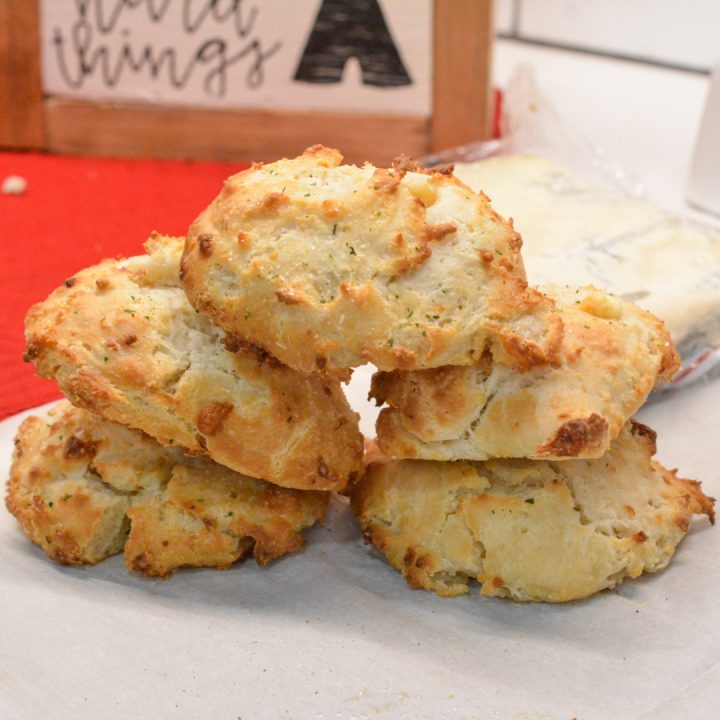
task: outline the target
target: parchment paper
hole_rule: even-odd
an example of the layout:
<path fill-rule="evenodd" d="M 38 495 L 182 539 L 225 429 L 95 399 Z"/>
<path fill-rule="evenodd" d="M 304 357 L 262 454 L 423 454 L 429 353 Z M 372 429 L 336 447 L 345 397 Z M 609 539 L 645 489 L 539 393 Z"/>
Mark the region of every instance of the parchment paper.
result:
<path fill-rule="evenodd" d="M 718 718 L 720 702 L 720 530 L 698 520 L 666 572 L 634 581 L 585 601 L 556 606 L 481 598 L 476 592 L 459 599 L 444 599 L 405 587 L 405 580 L 364 544 L 342 501 L 336 500 L 326 526 L 311 530 L 305 550 L 262 569 L 250 560 L 227 571 L 191 570 L 178 572 L 169 580 L 147 580 L 127 573 L 118 557 L 89 568 L 60 568 L 26 540 L 7 511 L 0 510 L 0 719 L 11 720 L 32 718 L 90 720 L 113 718 L 272 719 L 467 718 L 556 719 L 560 720 Z M 659 458 L 685 476 L 702 478 L 706 492 L 720 496 L 718 437 L 720 382 L 700 384 L 652 403 L 638 417 L 659 431 Z M 0 423 L 0 456 L 5 477 L 18 418 Z M 368 373 L 361 370 L 350 388 L 354 406 L 363 406 Z M 364 407 L 364 428 L 372 426 L 373 412 Z"/>

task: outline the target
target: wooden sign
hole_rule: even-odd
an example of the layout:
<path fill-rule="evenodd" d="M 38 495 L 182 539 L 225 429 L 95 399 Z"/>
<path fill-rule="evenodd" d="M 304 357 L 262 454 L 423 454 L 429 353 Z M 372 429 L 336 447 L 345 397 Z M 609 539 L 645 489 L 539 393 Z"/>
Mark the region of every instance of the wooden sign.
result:
<path fill-rule="evenodd" d="M 237 160 L 264 160 L 297 153 L 314 142 L 339 147 L 350 161 L 372 160 L 384 164 L 401 151 L 415 156 L 489 136 L 491 107 L 489 87 L 490 0 L 0 0 L 0 147 L 33 148 L 65 153 Z"/>

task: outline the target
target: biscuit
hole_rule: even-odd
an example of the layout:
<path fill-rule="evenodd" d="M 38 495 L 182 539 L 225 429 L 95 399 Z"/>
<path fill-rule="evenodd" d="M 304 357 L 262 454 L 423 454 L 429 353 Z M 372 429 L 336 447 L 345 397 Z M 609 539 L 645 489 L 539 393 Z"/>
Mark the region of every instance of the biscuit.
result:
<path fill-rule="evenodd" d="M 483 460 L 494 457 L 513 457 L 539 459 L 559 459 L 571 457 L 598 457 L 605 453 L 628 419 L 637 411 L 660 380 L 670 380 L 680 364 L 671 339 L 662 322 L 649 313 L 590 286 L 578 289 L 549 286 L 540 288 L 555 301 L 564 323 L 564 335 L 557 362 L 519 373 L 486 355 L 472 367 L 448 367 L 417 372 L 377 373 L 373 379 L 371 396 L 391 406 L 381 412 L 377 425 L 379 446 L 388 457 L 425 459 L 442 461 L 460 459 Z"/>
<path fill-rule="evenodd" d="M 384 554 L 392 566 L 404 574 L 410 587 L 431 590 L 445 597 L 465 594 L 472 579 L 482 583 L 481 594 L 527 601 L 563 602 L 582 598 L 644 573 L 664 569 L 688 529 L 693 514 L 705 513 L 712 522 L 714 500 L 702 494 L 699 483 L 680 478 L 651 459 L 655 451 L 653 431 L 632 422 L 619 435 L 608 454 L 601 459 L 563 461 L 495 460 L 484 463 L 404 460 L 373 463 L 352 491 L 352 506 L 368 541 Z"/>
<path fill-rule="evenodd" d="M 349 476 L 362 471 L 362 441 L 357 416 L 348 405 L 337 380 L 303 376 L 283 366 L 261 350 L 226 336 L 190 306 L 177 278 L 183 239 L 154 236 L 146 245 L 149 254 L 124 260 L 108 260 L 78 273 L 41 303 L 31 307 L 26 319 L 27 359 L 35 361 L 39 375 L 56 379 L 63 393 L 76 405 L 93 411 L 109 419 L 143 430 L 163 444 L 179 446 L 192 453 L 207 453 L 212 459 L 236 471 L 281 485 L 301 489 L 334 490 L 343 489 Z"/>
<path fill-rule="evenodd" d="M 350 368 L 370 362 L 385 370 L 473 364 L 489 342 L 496 346 L 495 356 L 521 368 L 552 360 L 563 329 L 551 302 L 527 286 L 520 253 L 521 239 L 509 224 L 495 213 L 483 195 L 477 195 L 453 177 L 436 171 L 421 171 L 407 159 L 397 159 L 392 170 L 344 165 L 338 151 L 316 146 L 295 159 L 255 166 L 226 180 L 223 191 L 190 227 L 182 262 L 182 277 L 191 304 L 210 315 L 218 326 L 267 350 L 285 364 L 301 372 L 343 375 Z"/>
<path fill-rule="evenodd" d="M 303 546 L 300 531 L 323 518 L 329 493 L 284 489 L 232 471 L 203 457 L 190 458 L 178 449 L 161 446 L 144 433 L 113 423 L 63 401 L 43 417 L 27 417 L 18 431 L 6 502 L 27 536 L 51 558 L 63 564 L 93 564 L 124 550 L 126 567 L 150 576 L 166 576 L 182 566 L 226 568 L 251 551 L 258 563 L 267 563 Z"/>

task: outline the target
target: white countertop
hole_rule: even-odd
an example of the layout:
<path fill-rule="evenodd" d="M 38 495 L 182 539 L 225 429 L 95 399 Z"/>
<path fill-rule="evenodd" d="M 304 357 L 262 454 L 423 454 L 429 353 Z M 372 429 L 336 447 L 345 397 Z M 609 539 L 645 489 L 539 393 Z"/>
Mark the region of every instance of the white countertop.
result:
<path fill-rule="evenodd" d="M 309 531 L 309 544 L 302 552 L 262 568 L 248 560 L 225 572 L 204 569 L 180 571 L 170 580 L 147 579 L 126 573 L 118 556 L 93 567 L 60 567 L 24 538 L 10 514 L 0 512 L 0 613 L 3 619 L 0 659 L 0 716 L 5 720 L 95 720 L 99 718 L 265 720 L 571 720 L 677 720 L 715 720 L 720 699 L 720 646 L 717 641 L 720 618 L 720 531 L 699 518 L 666 571 L 623 584 L 619 589 L 566 605 L 526 604 L 479 597 L 475 589 L 467 596 L 448 600 L 407 587 L 403 578 L 366 547 L 346 507 L 336 501 L 325 526 Z M 720 494 L 714 422 L 720 397 L 720 382 L 696 386 L 644 408 L 639 418 L 658 430 L 659 459 L 688 477 L 701 477 L 708 494 Z M 7 472 L 17 417 L 0 423 L 0 472 Z M 363 397 L 351 393 L 353 405 L 361 405 Z"/>

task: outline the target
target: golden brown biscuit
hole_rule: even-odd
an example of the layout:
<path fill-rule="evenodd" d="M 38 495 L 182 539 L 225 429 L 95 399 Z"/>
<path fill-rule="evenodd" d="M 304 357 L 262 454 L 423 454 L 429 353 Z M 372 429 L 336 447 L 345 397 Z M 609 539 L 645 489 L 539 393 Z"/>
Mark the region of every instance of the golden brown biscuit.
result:
<path fill-rule="evenodd" d="M 203 457 L 191 458 L 178 449 L 165 448 L 141 432 L 113 423 L 63 401 L 44 416 L 25 419 L 18 432 L 6 503 L 28 537 L 61 564 L 93 564 L 124 550 L 126 567 L 153 576 L 167 576 L 176 568 L 187 566 L 226 568 L 251 551 L 258 563 L 266 563 L 302 547 L 300 531 L 323 518 L 329 493 L 285 489 L 236 473 Z"/>
<path fill-rule="evenodd" d="M 481 594 L 515 599 L 561 602 L 582 598 L 644 573 L 664 569 L 688 529 L 693 514 L 705 513 L 713 522 L 713 499 L 702 494 L 699 482 L 683 479 L 651 459 L 655 451 L 654 433 L 644 426 L 630 422 L 620 434 L 608 454 L 599 459 L 560 461 L 496 460 L 484 463 L 405 460 L 372 463 L 363 479 L 352 489 L 352 505 L 368 541 L 385 554 L 390 563 L 404 574 L 410 587 L 432 590 L 445 597 L 466 593 L 471 579 L 482 583 Z"/>
<path fill-rule="evenodd" d="M 190 227 L 182 262 L 184 284 L 192 305 L 211 315 L 218 326 L 264 348 L 287 365 L 303 373 L 343 374 L 348 369 L 371 361 L 384 370 L 430 368 L 449 364 L 467 365 L 476 361 L 490 341 L 496 346 L 496 357 L 521 368 L 552 360 L 563 329 L 551 303 L 527 286 L 520 253 L 521 241 L 511 226 L 493 211 L 484 195 L 477 195 L 450 175 L 420 170 L 407 160 L 397 160 L 392 170 L 344 165 L 338 151 L 316 146 L 295 159 L 255 166 L 226 180 L 223 191 Z"/>
<path fill-rule="evenodd" d="M 559 459 L 571 457 L 598 457 L 605 453 L 628 419 L 639 409 L 660 379 L 671 380 L 680 363 L 671 339 L 662 322 L 649 313 L 590 286 L 578 289 L 549 286 L 540 289 L 555 301 L 565 326 L 558 362 L 519 373 L 505 365 L 494 363 L 489 353 L 472 367 L 448 367 L 417 372 L 377 373 L 373 380 L 371 396 L 391 406 L 381 412 L 376 428 L 381 449 L 388 457 L 440 460 L 470 459 L 483 460 L 494 457 L 519 457 L 539 459 Z"/>
<path fill-rule="evenodd" d="M 181 446 L 192 453 L 208 453 L 212 459 L 242 473 L 288 487 L 323 490 L 343 489 L 349 476 L 361 471 L 363 442 L 356 414 L 351 411 L 337 381 L 301 375 L 280 364 L 264 352 L 226 336 L 190 306 L 177 278 L 183 239 L 154 236 L 146 245 L 149 254 L 120 261 L 108 260 L 78 273 L 44 301 L 31 308 L 26 319 L 27 357 L 35 362 L 39 374 L 55 379 L 66 396 L 76 405 L 89 409 L 107 418 L 143 430 L 163 444 Z"/>

